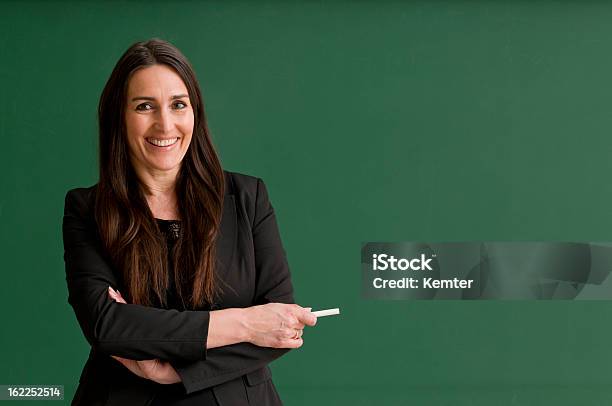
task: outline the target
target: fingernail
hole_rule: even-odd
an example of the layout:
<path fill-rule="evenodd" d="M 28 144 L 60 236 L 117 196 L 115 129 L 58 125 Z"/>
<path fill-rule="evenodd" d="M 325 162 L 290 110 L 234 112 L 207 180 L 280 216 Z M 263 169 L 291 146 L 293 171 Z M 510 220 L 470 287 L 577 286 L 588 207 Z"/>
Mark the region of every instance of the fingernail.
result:
<path fill-rule="evenodd" d="M 311 307 L 308 307 L 304 309 L 308 310 L 309 312 L 313 309 Z"/>

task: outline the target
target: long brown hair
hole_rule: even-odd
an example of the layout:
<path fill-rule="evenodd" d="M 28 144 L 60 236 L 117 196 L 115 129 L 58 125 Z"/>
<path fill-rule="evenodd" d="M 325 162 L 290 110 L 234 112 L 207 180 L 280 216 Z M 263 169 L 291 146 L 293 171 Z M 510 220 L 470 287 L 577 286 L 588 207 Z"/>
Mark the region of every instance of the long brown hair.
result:
<path fill-rule="evenodd" d="M 158 64 L 164 64 L 174 69 L 186 85 L 194 114 L 194 127 L 191 143 L 181 163 L 175 187 L 183 231 L 174 246 L 174 280 L 178 295 L 185 308 L 195 309 L 214 302 L 216 284 L 214 283 L 215 241 L 219 230 L 225 185 L 223 171 L 209 134 L 201 92 L 194 71 L 185 56 L 173 45 L 159 38 L 133 44 L 121 57 L 114 68 L 102 92 L 98 108 L 99 134 L 99 181 L 96 194 L 95 216 L 101 238 L 112 262 L 121 272 L 127 295 L 126 300 L 131 303 L 152 305 L 154 296 L 164 306 L 167 299 L 165 293 L 169 286 L 168 253 L 167 246 L 145 198 L 145 185 L 139 181 L 130 161 L 126 134 L 125 113 L 128 83 L 135 70 Z"/>

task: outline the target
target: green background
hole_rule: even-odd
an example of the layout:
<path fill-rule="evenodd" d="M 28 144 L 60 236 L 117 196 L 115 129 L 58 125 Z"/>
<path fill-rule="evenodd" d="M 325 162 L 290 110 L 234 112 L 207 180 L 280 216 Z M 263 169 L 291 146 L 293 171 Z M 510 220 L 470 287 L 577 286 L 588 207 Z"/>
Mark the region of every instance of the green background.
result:
<path fill-rule="evenodd" d="M 203 90 L 210 126 L 225 169 L 263 177 L 275 206 L 300 305 L 318 308 L 341 307 L 342 316 L 323 319 L 305 334 L 305 345 L 272 364 L 275 382 L 286 405 L 595 405 L 612 403 L 612 302 L 418 302 L 367 301 L 360 298 L 360 243 L 366 241 L 585 241 L 610 240 L 612 227 L 611 151 L 612 3 L 590 1 L 316 2 L 93 2 L 0 2 L 0 140 L 0 254 L 2 258 L 0 353 L 0 384 L 62 384 L 70 400 L 89 349 L 66 298 L 61 230 L 64 196 L 67 189 L 96 183 L 96 109 L 99 95 L 117 59 L 132 42 L 157 36 L 175 43 L 192 62 Z"/>

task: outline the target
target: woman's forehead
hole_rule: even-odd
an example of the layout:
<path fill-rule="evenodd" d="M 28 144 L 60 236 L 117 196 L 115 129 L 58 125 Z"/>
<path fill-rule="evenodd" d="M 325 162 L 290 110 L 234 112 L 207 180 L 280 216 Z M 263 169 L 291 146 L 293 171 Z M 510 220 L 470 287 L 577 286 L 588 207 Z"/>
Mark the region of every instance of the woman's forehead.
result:
<path fill-rule="evenodd" d="M 169 97 L 181 94 L 187 94 L 187 88 L 179 75 L 171 68 L 165 65 L 155 65 L 137 70 L 130 79 L 128 85 L 128 96 L 131 97 L 143 96 L 148 97 Z"/>

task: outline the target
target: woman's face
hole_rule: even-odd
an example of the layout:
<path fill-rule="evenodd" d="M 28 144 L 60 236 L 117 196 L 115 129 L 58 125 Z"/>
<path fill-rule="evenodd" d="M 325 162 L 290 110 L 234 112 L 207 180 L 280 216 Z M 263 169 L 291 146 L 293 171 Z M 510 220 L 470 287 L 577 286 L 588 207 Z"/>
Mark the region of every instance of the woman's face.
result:
<path fill-rule="evenodd" d="M 131 161 L 137 173 L 147 172 L 152 175 L 170 172 L 174 174 L 178 173 L 180 164 L 188 149 L 192 136 L 194 124 L 194 115 L 186 86 L 180 77 L 173 69 L 166 65 L 155 65 L 140 69 L 133 74 L 128 84 L 125 118 L 127 137 Z"/>

